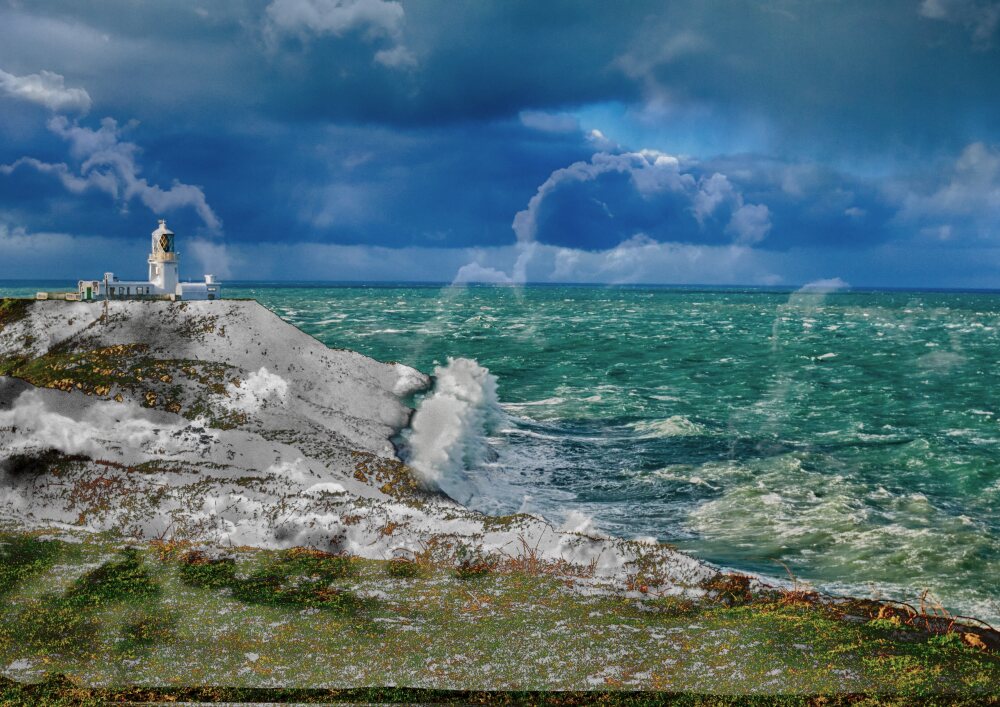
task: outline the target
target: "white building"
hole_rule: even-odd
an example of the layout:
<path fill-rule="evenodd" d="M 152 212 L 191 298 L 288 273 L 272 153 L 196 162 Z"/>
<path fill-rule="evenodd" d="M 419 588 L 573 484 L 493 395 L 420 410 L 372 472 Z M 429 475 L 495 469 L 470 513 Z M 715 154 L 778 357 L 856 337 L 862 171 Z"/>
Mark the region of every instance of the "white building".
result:
<path fill-rule="evenodd" d="M 178 264 L 179 256 L 175 249 L 175 234 L 167 228 L 165 220 L 160 219 L 158 228 L 152 232 L 151 250 L 148 259 L 148 279 L 144 281 L 130 281 L 120 280 L 112 273 L 105 273 L 103 280 L 81 280 L 78 284 L 78 291 L 73 299 L 89 300 L 106 298 L 115 299 L 133 299 L 212 300 L 221 296 L 221 284 L 216 282 L 213 275 L 206 275 L 203 282 L 183 282 L 179 281 Z"/>

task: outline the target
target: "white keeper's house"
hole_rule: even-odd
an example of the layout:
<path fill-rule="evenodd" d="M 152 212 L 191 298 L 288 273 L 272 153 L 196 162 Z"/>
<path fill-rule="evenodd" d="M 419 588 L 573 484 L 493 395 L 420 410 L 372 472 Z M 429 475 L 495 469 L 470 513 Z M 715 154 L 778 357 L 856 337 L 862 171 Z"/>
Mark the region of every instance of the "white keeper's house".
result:
<path fill-rule="evenodd" d="M 77 293 L 67 293 L 61 297 L 55 293 L 37 293 L 40 299 L 60 298 L 78 300 L 117 299 L 213 300 L 221 297 L 221 284 L 216 282 L 213 275 L 206 275 L 203 282 L 183 282 L 179 280 L 178 265 L 179 255 L 175 249 L 175 235 L 166 225 L 166 221 L 161 219 L 157 229 L 152 232 L 151 250 L 148 259 L 148 279 L 144 281 L 121 280 L 112 273 L 105 273 L 102 280 L 79 280 Z"/>

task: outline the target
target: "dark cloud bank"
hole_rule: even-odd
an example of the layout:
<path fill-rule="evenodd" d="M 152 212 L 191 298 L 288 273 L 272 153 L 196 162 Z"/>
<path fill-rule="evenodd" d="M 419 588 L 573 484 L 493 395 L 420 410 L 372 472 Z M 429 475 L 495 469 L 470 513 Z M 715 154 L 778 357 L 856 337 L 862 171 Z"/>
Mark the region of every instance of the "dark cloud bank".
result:
<path fill-rule="evenodd" d="M 910 0 L 885 3 L 788 0 L 707 3 L 475 2 L 364 0 L 266 0 L 152 5 L 114 0 L 97 4 L 0 2 L 0 277 L 63 277 L 139 268 L 153 219 L 164 215 L 184 238 L 188 266 L 240 278 L 647 282 L 791 284 L 835 276 L 859 285 L 1000 287 L 1000 102 L 999 3 L 982 0 Z"/>

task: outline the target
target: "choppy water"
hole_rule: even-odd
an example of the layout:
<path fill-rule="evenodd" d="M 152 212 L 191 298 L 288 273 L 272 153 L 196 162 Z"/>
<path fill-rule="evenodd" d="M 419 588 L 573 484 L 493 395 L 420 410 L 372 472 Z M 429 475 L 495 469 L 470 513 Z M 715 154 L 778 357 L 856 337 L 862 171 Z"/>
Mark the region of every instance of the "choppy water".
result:
<path fill-rule="evenodd" d="M 491 512 L 530 510 L 559 521 L 572 510 L 591 516 L 599 530 L 627 536 L 650 536 L 726 566 L 783 575 L 782 562 L 800 577 L 829 590 L 913 599 L 926 588 L 952 610 L 998 621 L 1000 616 L 1000 295 L 984 293 L 855 292 L 826 294 L 771 291 L 568 287 L 491 288 L 245 286 L 227 289 L 227 296 L 253 297 L 330 346 L 352 348 L 384 360 L 398 360 L 429 372 L 439 366 L 460 399 L 476 384 L 474 371 L 448 366 L 448 357 L 472 358 L 496 377 L 496 410 L 488 393 L 466 404 L 480 409 L 463 423 L 467 444 L 458 460 L 474 468 L 457 470 L 454 457 L 439 470 L 445 486 L 475 506 Z"/>

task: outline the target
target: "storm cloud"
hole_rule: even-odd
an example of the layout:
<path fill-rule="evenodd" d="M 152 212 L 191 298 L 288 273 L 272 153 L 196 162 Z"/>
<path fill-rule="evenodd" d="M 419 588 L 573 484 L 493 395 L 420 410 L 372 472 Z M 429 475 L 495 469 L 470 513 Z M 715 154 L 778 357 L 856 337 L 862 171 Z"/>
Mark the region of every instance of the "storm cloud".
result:
<path fill-rule="evenodd" d="M 155 216 L 167 214 L 192 257 L 232 277 L 294 277 L 310 264 L 295 259 L 320 252 L 354 260 L 347 277 L 499 281 L 530 279 L 799 282 L 837 276 L 861 284 L 990 282 L 986 265 L 995 264 L 1000 197 L 1000 80 L 997 70 L 998 3 L 985 0 L 902 0 L 886 3 L 787 0 L 612 4 L 574 0 L 455 3 L 440 0 L 232 0 L 151 5 L 117 0 L 88 5 L 55 0 L 32 3 L 0 2 L 0 224 L 8 257 L 0 263 L 0 277 L 46 275 L 44 262 L 13 250 L 30 242 L 115 243 L 140 256 Z M 286 254 L 266 267 L 244 254 Z M 838 264 L 838 272 L 820 271 L 810 259 Z M 418 261 L 418 252 L 438 259 L 433 267 Z M 329 277 L 345 276 L 328 257 Z"/>

